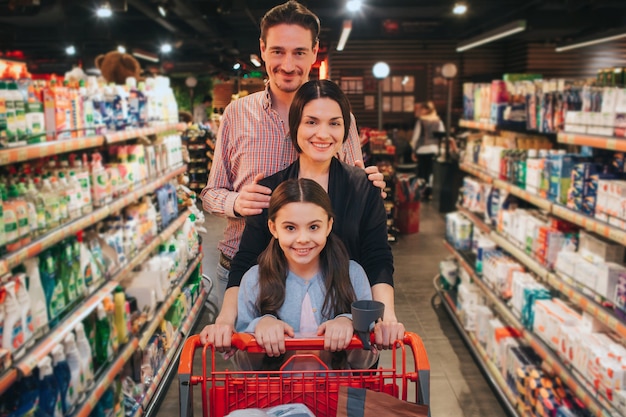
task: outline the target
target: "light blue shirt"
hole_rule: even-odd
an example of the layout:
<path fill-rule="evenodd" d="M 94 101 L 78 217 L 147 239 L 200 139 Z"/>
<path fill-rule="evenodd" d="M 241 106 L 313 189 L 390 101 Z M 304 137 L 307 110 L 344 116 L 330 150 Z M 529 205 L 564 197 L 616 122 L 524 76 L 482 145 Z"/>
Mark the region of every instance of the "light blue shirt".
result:
<path fill-rule="evenodd" d="M 309 280 L 305 280 L 289 271 L 286 281 L 285 301 L 278 311 L 279 318 L 294 328 L 294 332 L 299 333 L 302 304 L 307 291 L 310 298 L 316 320 L 320 324 L 326 321 L 322 316 L 322 309 L 326 293 L 323 280 L 319 274 Z M 258 278 L 259 280 L 258 265 L 255 265 L 246 272 L 242 279 L 238 296 L 238 316 L 236 324 L 236 332 L 254 333 L 257 323 L 262 317 L 256 306 L 259 293 Z M 349 267 L 350 279 L 356 295 L 356 300 L 371 300 L 372 296 L 369 282 L 363 268 L 356 262 L 351 260 Z M 351 318 L 351 314 L 341 314 L 347 316 Z M 333 319 L 334 314 L 330 314 Z"/>

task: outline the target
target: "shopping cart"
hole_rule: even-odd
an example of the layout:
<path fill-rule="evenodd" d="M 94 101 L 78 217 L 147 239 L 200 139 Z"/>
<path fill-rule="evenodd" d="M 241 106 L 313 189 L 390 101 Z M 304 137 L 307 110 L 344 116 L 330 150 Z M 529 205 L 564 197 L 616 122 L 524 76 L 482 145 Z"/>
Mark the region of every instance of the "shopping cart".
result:
<path fill-rule="evenodd" d="M 216 371 L 215 348 L 209 344 L 202 346 L 198 335 L 191 336 L 184 344 L 178 368 L 180 417 L 193 417 L 193 385 L 201 385 L 203 417 L 222 417 L 237 409 L 270 407 L 282 404 L 302 403 L 315 412 L 317 417 L 336 417 L 339 386 L 367 389 L 387 393 L 408 402 L 410 384 L 414 387 L 415 398 L 411 401 L 418 404 L 429 404 L 430 370 L 427 354 L 420 337 L 414 333 L 406 332 L 402 341 L 396 341 L 391 352 L 392 368 L 384 368 L 346 371 L 323 369 L 319 371 L 285 370 L 286 365 L 297 357 L 310 355 L 293 355 L 279 371 Z M 323 338 L 307 339 L 286 339 L 286 350 L 323 350 Z M 232 346 L 253 353 L 263 352 L 252 335 L 240 333 L 233 335 Z M 193 375 L 192 368 L 195 352 L 202 348 L 202 375 Z M 347 349 L 362 349 L 363 343 L 355 335 Z M 412 352 L 413 366 L 407 363 L 407 345 Z M 211 367 L 207 370 L 207 350 L 211 356 Z"/>

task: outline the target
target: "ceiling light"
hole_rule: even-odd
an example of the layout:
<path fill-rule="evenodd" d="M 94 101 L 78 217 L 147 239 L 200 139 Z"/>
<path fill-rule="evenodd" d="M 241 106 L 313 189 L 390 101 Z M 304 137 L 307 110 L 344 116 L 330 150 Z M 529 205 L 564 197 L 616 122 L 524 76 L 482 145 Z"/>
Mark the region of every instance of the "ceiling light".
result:
<path fill-rule="evenodd" d="M 155 62 L 155 63 L 159 62 L 159 58 L 156 54 L 138 49 L 134 48 L 132 54 L 134 56 L 138 58 L 146 60 L 151 62 Z"/>
<path fill-rule="evenodd" d="M 113 13 L 110 4 L 107 2 L 103 2 L 98 8 L 96 12 L 97 16 L 103 18 L 107 18 L 111 17 Z"/>
<path fill-rule="evenodd" d="M 66 47 L 65 51 L 67 55 L 75 55 L 76 51 L 76 49 L 73 45 L 69 45 L 71 46 Z"/>
<path fill-rule="evenodd" d="M 172 51 L 172 47 L 169 43 L 165 43 L 161 45 L 160 50 L 161 52 L 166 54 L 171 52 Z"/>
<path fill-rule="evenodd" d="M 389 74 L 390 72 L 390 68 L 388 64 L 384 62 L 379 62 L 374 65 L 372 70 L 374 77 L 378 79 L 382 79 L 386 78 Z"/>
<path fill-rule="evenodd" d="M 615 33 L 615 31 L 611 31 L 606 33 L 605 31 L 603 35 L 598 35 L 594 38 L 588 38 L 585 40 L 581 40 L 565 45 L 557 46 L 555 50 L 557 52 L 562 52 L 574 49 L 607 42 L 624 38 L 626 37 L 626 32 L 622 33 Z"/>
<path fill-rule="evenodd" d="M 122 45 L 118 45 L 117 50 L 119 52 L 123 54 L 126 53 L 126 48 Z"/>
<path fill-rule="evenodd" d="M 354 13 L 360 10 L 362 6 L 362 1 L 360 0 L 349 0 L 346 4 L 346 8 L 349 12 Z"/>
<path fill-rule="evenodd" d="M 259 67 L 261 66 L 261 62 L 259 58 L 256 54 L 251 54 L 250 57 L 250 61 L 255 67 Z"/>
<path fill-rule="evenodd" d="M 526 28 L 526 20 L 518 20 L 485 33 L 479 36 L 470 39 L 459 44 L 456 49 L 457 52 L 462 52 L 487 43 L 524 31 Z"/>
<path fill-rule="evenodd" d="M 233 65 L 233 69 L 235 70 L 239 70 L 241 68 L 241 64 L 240 63 L 236 63 Z"/>
<path fill-rule="evenodd" d="M 167 17 L 167 10 L 165 6 L 161 4 L 157 6 L 157 8 L 159 13 L 163 18 Z"/>
<path fill-rule="evenodd" d="M 343 25 L 342 33 L 341 33 L 339 41 L 337 45 L 337 51 L 342 51 L 344 48 L 350 34 L 352 27 L 352 21 L 350 20 L 344 20 Z"/>
<path fill-rule="evenodd" d="M 455 3 L 453 10 L 453 13 L 457 15 L 462 15 L 466 13 L 467 11 L 467 5 L 464 3 Z"/>

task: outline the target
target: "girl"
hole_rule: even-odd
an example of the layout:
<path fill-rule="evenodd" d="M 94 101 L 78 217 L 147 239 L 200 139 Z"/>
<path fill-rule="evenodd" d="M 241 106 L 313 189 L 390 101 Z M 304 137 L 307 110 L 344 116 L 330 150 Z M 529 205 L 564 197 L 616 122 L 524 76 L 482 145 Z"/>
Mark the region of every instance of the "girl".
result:
<path fill-rule="evenodd" d="M 291 179 L 280 184 L 272 193 L 268 210 L 268 225 L 272 238 L 267 248 L 261 253 L 258 264 L 250 269 L 243 277 L 238 296 L 238 308 L 237 331 L 254 333 L 257 342 L 265 349 L 267 357 L 276 357 L 285 353 L 285 335 L 294 337 L 299 334 L 307 336 L 324 335 L 324 350 L 337 353 L 347 347 L 353 335 L 353 328 L 350 311 L 352 302 L 358 299 L 371 299 L 370 285 L 362 267 L 350 259 L 341 240 L 332 233 L 334 217 L 329 196 L 319 184 L 309 179 Z M 377 354 L 355 349 L 348 354 L 347 363 L 351 368 L 369 368 L 377 358 Z M 237 364 L 243 369 L 266 369 L 267 360 L 264 356 L 239 352 L 235 355 Z M 338 367 L 328 352 L 322 352 L 321 358 L 332 367 Z"/>

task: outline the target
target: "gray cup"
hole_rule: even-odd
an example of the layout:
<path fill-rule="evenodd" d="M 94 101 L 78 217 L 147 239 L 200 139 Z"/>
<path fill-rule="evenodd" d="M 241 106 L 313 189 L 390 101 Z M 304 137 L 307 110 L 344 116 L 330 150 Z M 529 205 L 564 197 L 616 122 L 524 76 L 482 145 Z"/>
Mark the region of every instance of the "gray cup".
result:
<path fill-rule="evenodd" d="M 363 344 L 363 348 L 366 350 L 370 350 L 370 332 L 372 331 L 377 320 L 383 318 L 384 309 L 384 305 L 382 302 L 371 300 L 359 300 L 352 303 L 351 308 L 354 329 Z"/>

